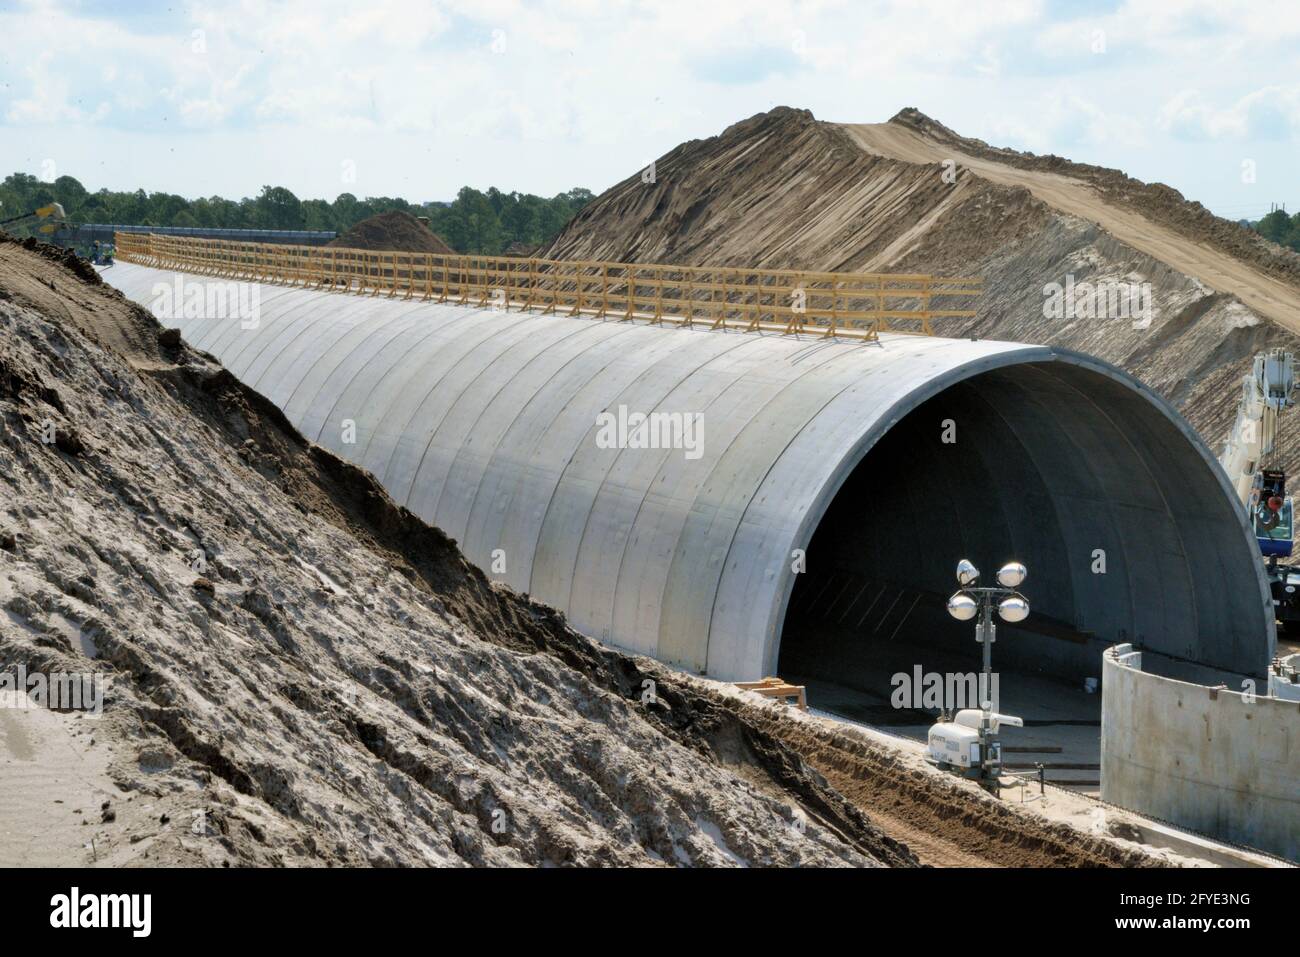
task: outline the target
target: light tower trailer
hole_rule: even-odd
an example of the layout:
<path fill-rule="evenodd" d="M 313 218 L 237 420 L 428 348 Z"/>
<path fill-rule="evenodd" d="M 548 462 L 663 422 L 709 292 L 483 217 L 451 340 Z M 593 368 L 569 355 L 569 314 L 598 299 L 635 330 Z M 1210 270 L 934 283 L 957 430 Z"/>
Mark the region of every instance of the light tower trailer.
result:
<path fill-rule="evenodd" d="M 996 782 L 1001 774 L 1001 748 L 997 739 L 1001 725 L 1024 727 L 1022 718 L 996 713 L 989 697 L 992 684 L 991 645 L 996 641 L 996 627 L 993 621 L 993 607 L 996 602 L 999 617 L 1010 623 L 1025 621 L 1030 611 L 1028 602 L 1017 590 L 1027 577 L 1025 565 L 1012 561 L 998 570 L 996 587 L 978 587 L 979 570 L 965 558 L 958 563 L 956 575 L 960 590 L 948 600 L 948 613 L 958 621 L 976 620 L 976 639 L 982 646 L 981 709 L 960 709 L 951 721 L 942 718 L 928 732 L 926 758 L 939 767 L 986 782 Z"/>

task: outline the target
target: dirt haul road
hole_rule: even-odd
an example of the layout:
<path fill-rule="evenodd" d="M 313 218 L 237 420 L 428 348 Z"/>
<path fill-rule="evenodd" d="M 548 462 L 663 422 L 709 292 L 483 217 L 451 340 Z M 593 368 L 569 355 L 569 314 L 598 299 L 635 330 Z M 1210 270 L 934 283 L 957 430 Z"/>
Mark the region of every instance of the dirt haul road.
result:
<path fill-rule="evenodd" d="M 1152 862 L 1129 845 L 1058 825 L 975 796 L 835 729 L 792 718 L 771 704 L 600 646 L 569 629 L 557 612 L 491 585 L 444 536 L 392 502 L 374 479 L 304 440 L 272 405 L 57 250 L 0 244 L 0 668 L 110 677 L 102 718 L 70 714 L 13 732 L 19 711 L 0 730 L 0 864 L 26 861 L 39 845 L 43 864 L 328 865 L 914 866 L 919 863 L 1097 866 Z"/>
<path fill-rule="evenodd" d="M 1025 169 L 957 149 L 951 144 L 939 142 L 896 122 L 869 124 L 841 124 L 843 128 L 862 149 L 873 155 L 918 164 L 942 164 L 948 160 L 995 184 L 1028 189 L 1036 198 L 1061 211 L 1100 226 L 1122 242 L 1197 279 L 1219 293 L 1231 293 L 1261 315 L 1294 332 L 1300 333 L 1300 287 L 1269 277 L 1250 265 L 1205 244 L 1195 241 L 1147 217 L 1105 201 L 1092 184 L 1080 179 L 1043 170 Z"/>

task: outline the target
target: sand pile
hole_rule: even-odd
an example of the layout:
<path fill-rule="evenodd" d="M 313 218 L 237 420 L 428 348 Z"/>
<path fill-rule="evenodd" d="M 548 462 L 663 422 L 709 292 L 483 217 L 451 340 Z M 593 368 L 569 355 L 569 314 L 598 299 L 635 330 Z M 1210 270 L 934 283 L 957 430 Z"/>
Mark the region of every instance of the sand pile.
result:
<path fill-rule="evenodd" d="M 453 255 L 454 251 L 445 241 L 414 216 L 400 209 L 377 214 L 359 222 L 327 245 L 336 247 L 382 251 L 401 251 Z"/>

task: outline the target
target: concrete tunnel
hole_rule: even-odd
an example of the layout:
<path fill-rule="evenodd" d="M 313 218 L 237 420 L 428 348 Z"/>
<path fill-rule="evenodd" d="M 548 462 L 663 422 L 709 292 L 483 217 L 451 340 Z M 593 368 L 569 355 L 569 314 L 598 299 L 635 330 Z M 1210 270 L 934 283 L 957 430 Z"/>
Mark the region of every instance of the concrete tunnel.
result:
<path fill-rule="evenodd" d="M 561 609 L 576 629 L 616 646 L 724 680 L 752 679 L 785 669 L 850 685 L 880 642 L 955 648 L 977 663 L 969 626 L 955 623 L 943 612 L 958 558 L 968 557 L 987 573 L 1013 557 L 1029 566 L 1030 619 L 999 631 L 998 660 L 1064 677 L 1101 674 L 1100 649 L 1118 641 L 1239 674 L 1262 675 L 1276 642 L 1271 601 L 1252 534 L 1214 457 L 1174 409 L 1134 378 L 1093 357 L 1045 346 L 898 335 L 867 343 L 561 317 L 261 285 L 257 323 L 200 314 L 162 320 L 282 408 L 302 434 L 371 471 L 400 503 L 449 534 L 488 576 Z M 596 417 L 619 409 L 702 415 L 699 456 L 682 449 L 601 448 Z M 147 309 L 178 274 L 119 262 L 104 277 Z M 807 570 L 794 572 L 801 549 Z"/>

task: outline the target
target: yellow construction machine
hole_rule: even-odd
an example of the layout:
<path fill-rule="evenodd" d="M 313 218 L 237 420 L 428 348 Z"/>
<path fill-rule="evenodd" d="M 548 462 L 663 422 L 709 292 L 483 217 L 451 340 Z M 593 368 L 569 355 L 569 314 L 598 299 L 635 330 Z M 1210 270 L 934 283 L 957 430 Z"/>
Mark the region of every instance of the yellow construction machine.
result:
<path fill-rule="evenodd" d="M 16 230 L 33 226 L 37 226 L 37 232 L 48 235 L 54 233 L 58 229 L 58 224 L 65 220 L 65 212 L 60 203 L 51 203 L 32 212 L 9 218 L 0 221 L 0 228 L 11 232 Z M 52 222 L 43 222 L 47 220 Z"/>

